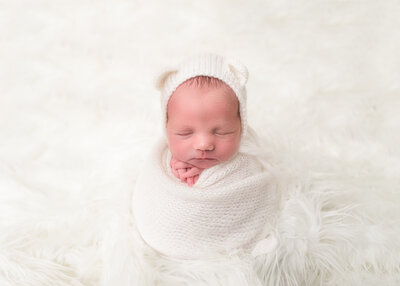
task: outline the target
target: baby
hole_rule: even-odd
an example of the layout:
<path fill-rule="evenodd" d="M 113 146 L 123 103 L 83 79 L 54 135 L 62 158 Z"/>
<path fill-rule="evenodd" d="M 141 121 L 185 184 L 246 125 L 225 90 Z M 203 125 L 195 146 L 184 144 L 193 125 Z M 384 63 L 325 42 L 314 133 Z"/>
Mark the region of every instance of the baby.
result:
<path fill-rule="evenodd" d="M 265 246 L 265 239 L 270 232 L 272 222 L 278 206 L 276 192 L 272 176 L 265 169 L 262 163 L 250 152 L 246 152 L 254 142 L 253 131 L 247 126 L 246 105 L 246 84 L 248 76 L 246 67 L 235 61 L 214 54 L 204 54 L 186 60 L 176 67 L 163 73 L 159 78 L 157 86 L 161 91 L 161 104 L 163 115 L 163 126 L 165 134 L 154 147 L 150 157 L 137 181 L 133 198 L 133 212 L 138 230 L 145 243 L 162 255 L 184 259 L 196 259 L 218 253 L 228 253 L 232 251 L 259 252 L 261 241 Z"/>
<path fill-rule="evenodd" d="M 197 181 L 201 172 L 205 169 L 226 161 L 235 155 L 239 147 L 241 136 L 241 122 L 239 108 L 239 102 L 232 89 L 222 81 L 216 78 L 203 76 L 197 76 L 186 81 L 177 88 L 172 95 L 168 103 L 167 110 L 167 121 L 166 128 L 169 148 L 172 154 L 172 158 L 170 162 L 173 174 L 183 182 L 186 182 L 189 186 L 193 186 Z"/>

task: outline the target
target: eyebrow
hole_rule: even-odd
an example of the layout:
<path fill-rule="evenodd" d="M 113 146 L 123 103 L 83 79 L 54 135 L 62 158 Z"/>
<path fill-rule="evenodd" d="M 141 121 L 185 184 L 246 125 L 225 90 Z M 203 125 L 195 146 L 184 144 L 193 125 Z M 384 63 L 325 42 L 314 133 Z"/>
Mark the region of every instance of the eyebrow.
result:
<path fill-rule="evenodd" d="M 227 121 L 217 126 L 216 128 L 230 128 L 234 127 L 234 125 L 232 121 Z"/>
<path fill-rule="evenodd" d="M 173 129 L 181 129 L 179 130 L 184 129 L 193 129 L 193 127 L 184 125 L 183 126 L 179 126 Z"/>
<path fill-rule="evenodd" d="M 226 123 L 219 125 L 213 127 L 212 130 L 227 130 L 225 129 L 233 130 L 234 126 L 230 123 L 232 122 L 226 122 Z M 179 126 L 172 129 L 175 132 L 179 132 L 193 130 L 194 128 L 190 126 L 185 125 L 183 126 Z"/>

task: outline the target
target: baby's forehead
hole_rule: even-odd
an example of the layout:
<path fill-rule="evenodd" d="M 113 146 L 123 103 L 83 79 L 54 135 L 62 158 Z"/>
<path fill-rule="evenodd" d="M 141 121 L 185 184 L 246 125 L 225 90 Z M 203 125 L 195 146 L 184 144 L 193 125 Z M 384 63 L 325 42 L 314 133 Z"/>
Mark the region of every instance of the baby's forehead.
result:
<path fill-rule="evenodd" d="M 226 101 L 239 103 L 236 95 L 232 88 L 220 79 L 208 76 L 197 76 L 187 80 L 178 86 L 178 88 L 172 93 L 171 97 L 173 97 L 175 93 L 183 93 L 180 91 L 187 91 L 189 94 L 191 90 L 202 91 L 207 91 L 215 89 L 216 90 L 220 90 L 223 94 L 228 96 L 224 97 Z M 174 100 L 179 100 L 178 98 Z"/>

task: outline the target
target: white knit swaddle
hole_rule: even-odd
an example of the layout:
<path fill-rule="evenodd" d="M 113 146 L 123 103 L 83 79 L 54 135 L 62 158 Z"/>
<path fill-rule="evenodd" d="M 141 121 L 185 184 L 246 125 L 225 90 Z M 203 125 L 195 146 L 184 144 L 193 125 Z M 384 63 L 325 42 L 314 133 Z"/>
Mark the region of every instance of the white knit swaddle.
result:
<path fill-rule="evenodd" d="M 269 225 L 277 207 L 275 186 L 271 181 L 271 177 L 267 172 L 263 172 L 263 167 L 254 157 L 242 153 L 238 153 L 228 161 L 204 170 L 193 187 L 188 186 L 173 175 L 169 166 L 170 154 L 166 140 L 161 140 L 155 147 L 149 160 L 145 165 L 137 181 L 133 199 L 133 210 L 138 230 L 146 243 L 156 250 L 165 255 L 177 258 L 187 259 L 198 258 L 211 252 L 226 252 L 233 249 L 241 248 L 249 252 L 259 240 L 265 237 L 269 230 Z"/>

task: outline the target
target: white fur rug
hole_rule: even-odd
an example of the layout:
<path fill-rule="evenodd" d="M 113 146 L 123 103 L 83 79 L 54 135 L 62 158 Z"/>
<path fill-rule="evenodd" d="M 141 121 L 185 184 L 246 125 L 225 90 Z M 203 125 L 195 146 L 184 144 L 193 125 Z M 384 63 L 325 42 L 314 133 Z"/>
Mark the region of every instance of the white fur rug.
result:
<path fill-rule="evenodd" d="M 400 112 L 400 5 L 398 1 L 342 1 L 235 1 L 226 0 L 180 1 L 154 1 L 126 0 L 108 1 L 68 0 L 10 1 L 2 0 L 0 7 L 0 285 L 50 285 L 54 286 L 137 285 L 400 285 Z M 278 241 L 276 249 L 268 255 L 252 259 L 237 253 L 229 257 L 213 257 L 206 261 L 180 261 L 161 258 L 140 243 L 132 221 L 130 200 L 135 180 L 151 144 L 161 132 L 158 95 L 153 86 L 153 79 L 164 66 L 200 51 L 208 51 L 238 58 L 249 67 L 248 99 L 249 122 L 263 138 L 268 159 L 278 172 L 284 200 L 275 231 Z"/>

